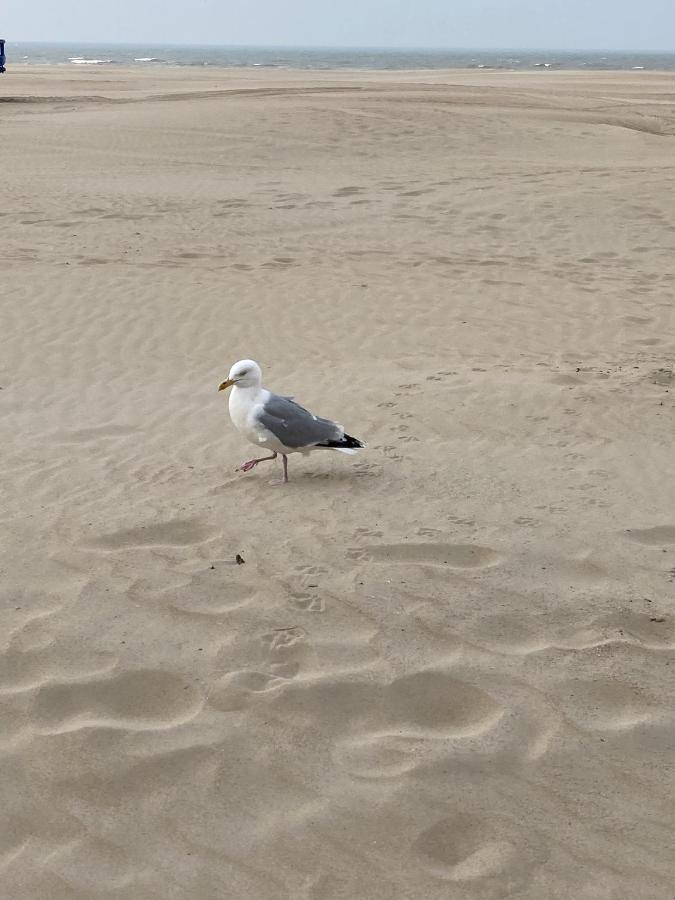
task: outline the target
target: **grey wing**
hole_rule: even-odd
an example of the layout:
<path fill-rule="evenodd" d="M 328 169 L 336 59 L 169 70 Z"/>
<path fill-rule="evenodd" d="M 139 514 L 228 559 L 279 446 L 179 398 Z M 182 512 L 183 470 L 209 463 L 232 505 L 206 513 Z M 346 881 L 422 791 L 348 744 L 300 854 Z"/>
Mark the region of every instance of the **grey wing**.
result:
<path fill-rule="evenodd" d="M 339 440 L 344 434 L 343 428 L 330 420 L 315 416 L 307 410 L 289 398 L 271 394 L 257 417 L 259 422 L 267 429 L 285 446 L 291 448 L 307 447 L 331 440 Z"/>

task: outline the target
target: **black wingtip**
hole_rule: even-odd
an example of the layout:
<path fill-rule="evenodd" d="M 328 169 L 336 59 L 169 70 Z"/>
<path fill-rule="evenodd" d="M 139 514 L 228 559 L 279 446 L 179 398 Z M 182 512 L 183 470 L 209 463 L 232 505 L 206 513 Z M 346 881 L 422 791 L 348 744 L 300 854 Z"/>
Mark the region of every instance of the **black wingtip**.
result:
<path fill-rule="evenodd" d="M 345 434 L 343 439 L 345 448 L 348 449 L 360 449 L 365 447 L 365 443 L 362 441 L 350 435 Z"/>
<path fill-rule="evenodd" d="M 334 440 L 323 442 L 316 446 L 338 449 L 355 449 L 353 450 L 365 448 L 366 444 L 362 441 L 348 434 L 346 434 L 339 440 Z"/>

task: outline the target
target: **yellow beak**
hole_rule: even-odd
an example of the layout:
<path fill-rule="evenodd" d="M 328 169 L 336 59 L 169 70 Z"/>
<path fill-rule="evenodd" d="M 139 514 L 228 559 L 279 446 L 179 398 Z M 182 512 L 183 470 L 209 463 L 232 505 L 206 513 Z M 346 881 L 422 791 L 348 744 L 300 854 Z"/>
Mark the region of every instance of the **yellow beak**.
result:
<path fill-rule="evenodd" d="M 227 379 L 227 380 L 220 384 L 220 385 L 218 389 L 220 391 L 224 390 L 231 386 L 235 383 L 235 381 L 231 379 Z"/>

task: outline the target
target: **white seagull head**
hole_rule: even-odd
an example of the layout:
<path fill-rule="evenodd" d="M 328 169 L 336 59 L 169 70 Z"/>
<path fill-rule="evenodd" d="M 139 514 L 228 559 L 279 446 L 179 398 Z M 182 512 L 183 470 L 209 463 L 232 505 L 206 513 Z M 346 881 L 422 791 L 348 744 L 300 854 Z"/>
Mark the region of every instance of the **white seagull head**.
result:
<path fill-rule="evenodd" d="M 248 359 L 244 360 L 240 360 L 231 367 L 228 378 L 219 387 L 219 391 L 234 385 L 244 388 L 249 387 L 260 387 L 262 382 L 262 372 L 260 366 L 253 360 Z"/>

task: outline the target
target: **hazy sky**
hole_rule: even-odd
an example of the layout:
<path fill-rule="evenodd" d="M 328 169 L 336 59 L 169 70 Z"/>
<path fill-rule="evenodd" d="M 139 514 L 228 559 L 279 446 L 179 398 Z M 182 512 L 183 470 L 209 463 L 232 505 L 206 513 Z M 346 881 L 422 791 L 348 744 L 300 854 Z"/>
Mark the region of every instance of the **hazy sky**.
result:
<path fill-rule="evenodd" d="M 402 46 L 463 48 L 630 49 L 675 50 L 675 0 L 107 0 L 0 0 L 0 36 L 16 41 L 249 44 L 344 46 Z"/>

